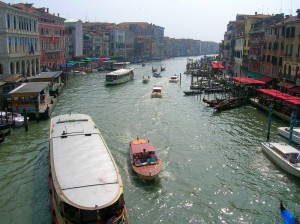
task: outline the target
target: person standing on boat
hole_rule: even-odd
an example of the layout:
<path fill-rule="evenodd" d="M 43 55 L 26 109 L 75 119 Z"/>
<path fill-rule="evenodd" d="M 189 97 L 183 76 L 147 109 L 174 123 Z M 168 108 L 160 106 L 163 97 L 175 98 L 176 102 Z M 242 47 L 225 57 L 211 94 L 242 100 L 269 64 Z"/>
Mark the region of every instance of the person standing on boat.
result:
<path fill-rule="evenodd" d="M 148 154 L 146 150 L 147 149 L 143 149 L 142 156 L 143 159 L 147 160 L 148 158 Z"/>

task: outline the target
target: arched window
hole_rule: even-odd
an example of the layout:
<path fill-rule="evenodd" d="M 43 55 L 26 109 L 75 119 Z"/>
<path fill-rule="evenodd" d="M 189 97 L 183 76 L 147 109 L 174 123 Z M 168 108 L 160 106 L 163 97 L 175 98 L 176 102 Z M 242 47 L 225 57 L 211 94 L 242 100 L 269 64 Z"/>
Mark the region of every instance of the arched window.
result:
<path fill-rule="evenodd" d="M 284 65 L 284 74 L 286 74 L 286 65 Z"/>
<path fill-rule="evenodd" d="M 34 32 L 36 32 L 37 31 L 36 22 L 34 19 Z"/>
<path fill-rule="evenodd" d="M 14 29 L 16 29 L 16 19 L 15 15 L 13 19 Z"/>
<path fill-rule="evenodd" d="M 270 50 L 272 46 L 272 42 L 270 40 L 268 48 Z"/>
<path fill-rule="evenodd" d="M 291 75 L 291 65 L 289 65 L 288 70 L 288 74 Z"/>
<path fill-rule="evenodd" d="M 7 28 L 10 28 L 10 16 L 11 15 L 7 14 Z"/>
<path fill-rule="evenodd" d="M 281 43 L 281 50 L 284 50 L 284 45 L 285 45 L 283 40 Z"/>
<path fill-rule="evenodd" d="M 265 41 L 263 47 L 266 51 L 267 45 L 267 43 Z"/>

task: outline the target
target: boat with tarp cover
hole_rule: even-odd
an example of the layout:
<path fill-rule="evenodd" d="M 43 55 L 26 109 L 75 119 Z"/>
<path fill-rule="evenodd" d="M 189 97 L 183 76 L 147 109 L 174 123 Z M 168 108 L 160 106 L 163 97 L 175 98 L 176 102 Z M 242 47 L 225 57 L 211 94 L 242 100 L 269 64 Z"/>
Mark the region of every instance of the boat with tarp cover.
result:
<path fill-rule="evenodd" d="M 129 142 L 130 150 L 131 165 L 134 171 L 143 179 L 149 181 L 151 180 L 156 179 L 162 168 L 162 164 L 160 159 L 159 159 L 155 149 L 151 143 L 148 139 L 140 139 L 138 138 Z"/>
<path fill-rule="evenodd" d="M 128 217 L 123 194 L 123 186 L 120 173 L 110 151 L 97 127 L 90 116 L 83 114 L 64 114 L 52 118 L 50 126 L 50 152 L 49 175 L 50 202 L 54 223 L 114 223 L 123 224 L 128 223 Z"/>

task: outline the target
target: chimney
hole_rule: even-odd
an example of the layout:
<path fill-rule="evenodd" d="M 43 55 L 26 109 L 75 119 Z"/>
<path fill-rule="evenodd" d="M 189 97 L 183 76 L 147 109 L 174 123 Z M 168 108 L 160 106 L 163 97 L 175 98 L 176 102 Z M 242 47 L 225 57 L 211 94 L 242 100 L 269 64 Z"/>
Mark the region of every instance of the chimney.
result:
<path fill-rule="evenodd" d="M 285 15 L 285 19 L 289 19 L 291 17 L 289 15 Z"/>
<path fill-rule="evenodd" d="M 59 13 L 57 13 L 57 17 L 59 17 Z"/>
<path fill-rule="evenodd" d="M 47 13 L 49 13 L 49 8 L 47 8 Z"/>
<path fill-rule="evenodd" d="M 257 12 L 255 12 L 255 15 L 257 15 Z"/>
<path fill-rule="evenodd" d="M 300 9 L 296 9 L 298 10 L 296 11 L 298 15 L 297 14 L 297 19 L 300 19 Z"/>

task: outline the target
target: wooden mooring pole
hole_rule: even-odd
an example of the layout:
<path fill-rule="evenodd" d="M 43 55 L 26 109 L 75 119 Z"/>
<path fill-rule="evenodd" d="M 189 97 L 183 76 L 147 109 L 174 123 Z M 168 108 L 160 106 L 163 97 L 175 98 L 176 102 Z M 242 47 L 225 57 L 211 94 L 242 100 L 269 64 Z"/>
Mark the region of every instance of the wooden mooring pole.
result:
<path fill-rule="evenodd" d="M 25 131 L 28 131 L 28 123 L 27 112 L 25 108 L 23 108 L 24 123 Z"/>

